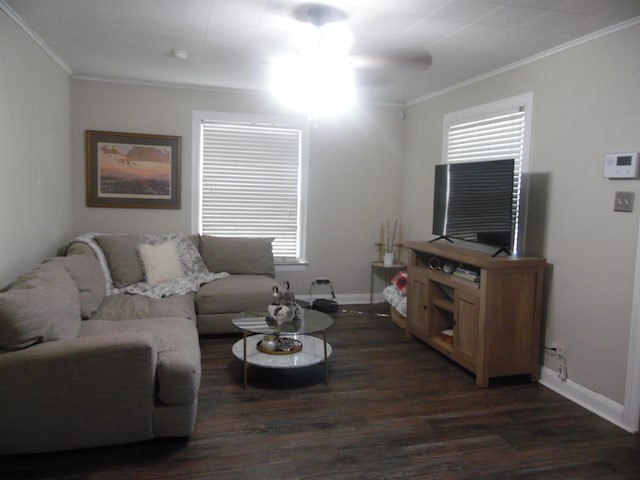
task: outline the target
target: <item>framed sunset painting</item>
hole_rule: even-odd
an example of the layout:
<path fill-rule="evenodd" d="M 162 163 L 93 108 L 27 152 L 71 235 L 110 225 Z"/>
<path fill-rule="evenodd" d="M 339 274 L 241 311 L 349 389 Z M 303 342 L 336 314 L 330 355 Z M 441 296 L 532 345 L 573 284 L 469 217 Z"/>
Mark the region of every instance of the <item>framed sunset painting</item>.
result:
<path fill-rule="evenodd" d="M 181 136 L 174 136 L 97 131 L 86 130 L 86 190 L 87 207 L 140 208 L 157 208 L 180 209 Z"/>

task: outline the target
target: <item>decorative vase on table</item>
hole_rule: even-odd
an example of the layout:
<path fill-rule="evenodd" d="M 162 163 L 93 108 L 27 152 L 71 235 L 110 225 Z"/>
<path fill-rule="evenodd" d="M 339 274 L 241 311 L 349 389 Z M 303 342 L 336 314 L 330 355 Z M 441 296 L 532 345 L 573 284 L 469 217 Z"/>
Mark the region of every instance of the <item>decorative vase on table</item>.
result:
<path fill-rule="evenodd" d="M 388 252 L 384 254 L 383 260 L 383 264 L 388 266 L 389 265 L 393 265 L 394 263 L 394 253 L 392 252 Z"/>
<path fill-rule="evenodd" d="M 268 352 L 273 352 L 277 347 L 277 342 L 276 337 L 277 336 L 273 335 L 268 334 L 270 335 L 264 335 L 263 340 L 259 343 L 262 348 L 262 349 Z"/>

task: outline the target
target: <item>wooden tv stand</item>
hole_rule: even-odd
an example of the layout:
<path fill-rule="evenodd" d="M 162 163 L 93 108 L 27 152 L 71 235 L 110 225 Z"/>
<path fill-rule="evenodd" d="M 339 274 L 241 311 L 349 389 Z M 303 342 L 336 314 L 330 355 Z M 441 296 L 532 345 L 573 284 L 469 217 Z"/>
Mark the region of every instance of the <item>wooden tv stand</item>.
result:
<path fill-rule="evenodd" d="M 540 367 L 539 363 L 543 281 L 546 260 L 540 257 L 506 256 L 491 257 L 492 253 L 448 243 L 431 243 L 425 242 L 406 242 L 410 249 L 408 294 L 407 335 L 415 336 L 475 374 L 477 386 L 487 387 L 490 378 L 522 374 L 528 374 L 533 382 L 539 379 Z M 458 277 L 443 270 L 444 265 L 463 268 L 480 273 L 478 283 Z M 453 338 L 443 336 L 442 330 L 453 330 Z"/>

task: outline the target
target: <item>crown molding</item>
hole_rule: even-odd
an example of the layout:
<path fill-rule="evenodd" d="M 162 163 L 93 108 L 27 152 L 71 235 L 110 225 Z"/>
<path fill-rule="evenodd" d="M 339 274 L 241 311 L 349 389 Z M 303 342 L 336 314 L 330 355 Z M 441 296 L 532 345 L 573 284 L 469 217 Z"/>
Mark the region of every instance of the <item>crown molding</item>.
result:
<path fill-rule="evenodd" d="M 635 25 L 640 24 L 640 16 L 634 18 L 582 37 L 553 48 L 503 67 L 448 87 L 414 99 L 407 102 L 406 106 L 414 105 L 470 85 L 475 83 L 498 75 L 511 70 L 537 61 L 582 44 L 587 43 L 593 40 L 630 27 Z"/>
<path fill-rule="evenodd" d="M 27 35 L 51 57 L 56 63 L 72 77 L 74 77 L 74 72 L 48 45 L 42 38 L 27 25 L 24 21 L 4 0 L 0 0 L 0 9 L 4 11 Z"/>
<path fill-rule="evenodd" d="M 220 92 L 219 93 L 265 95 L 267 91 L 261 90 L 242 89 L 190 84 L 120 78 L 77 74 L 42 38 L 27 25 L 24 21 L 4 0 L 0 0 L 0 8 L 38 45 L 64 70 L 74 79 L 133 85 L 163 87 Z M 414 99 L 406 102 L 364 101 L 366 105 L 390 107 L 404 107 L 417 104 L 481 81 L 544 58 L 626 28 L 640 24 L 640 16 L 634 18 L 582 37 L 498 69 Z"/>
<path fill-rule="evenodd" d="M 110 77 L 95 75 L 90 75 L 76 74 L 72 76 L 76 80 L 91 81 L 107 83 L 131 85 L 156 87 L 167 88 L 173 88 L 214 92 L 233 94 L 244 94 L 263 95 L 269 93 L 262 90 L 249 89 L 231 88 L 204 85 L 173 82 L 168 82 L 140 79 L 131 79 L 119 77 Z"/>

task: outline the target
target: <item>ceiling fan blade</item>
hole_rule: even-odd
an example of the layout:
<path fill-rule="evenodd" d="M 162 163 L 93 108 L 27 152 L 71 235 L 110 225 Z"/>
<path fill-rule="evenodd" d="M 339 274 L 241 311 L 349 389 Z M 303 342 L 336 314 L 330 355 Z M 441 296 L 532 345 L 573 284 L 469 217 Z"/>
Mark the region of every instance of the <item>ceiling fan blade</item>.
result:
<path fill-rule="evenodd" d="M 427 50 L 411 51 L 396 49 L 385 49 L 372 53 L 363 52 L 359 55 L 349 55 L 349 60 L 353 68 L 356 78 L 359 83 L 373 86 L 386 84 L 392 82 L 397 76 L 399 70 L 406 72 L 419 72 L 427 70 L 433 61 L 431 55 Z M 297 5 L 290 11 L 292 18 L 297 21 L 315 26 L 319 30 L 323 28 L 328 24 L 340 24 L 349 18 L 346 11 L 331 4 L 310 2 Z M 346 47 L 345 52 L 350 49 Z"/>
<path fill-rule="evenodd" d="M 394 76 L 390 70 L 372 69 L 354 69 L 353 75 L 356 83 L 361 86 L 372 87 L 384 86 L 393 82 Z"/>
<path fill-rule="evenodd" d="M 355 79 L 360 85 L 370 87 L 380 87 L 391 83 L 398 79 L 398 73 L 418 73 L 426 71 L 430 66 L 432 62 L 432 58 L 428 51 L 408 53 L 406 52 L 385 53 L 373 55 L 354 55 L 350 56 L 352 63 Z"/>
<path fill-rule="evenodd" d="M 400 69 L 404 70 L 423 71 L 427 70 L 432 64 L 432 56 L 427 50 L 419 52 L 382 52 L 378 54 L 360 55 L 350 55 L 354 68 L 359 69 L 396 70 Z"/>

